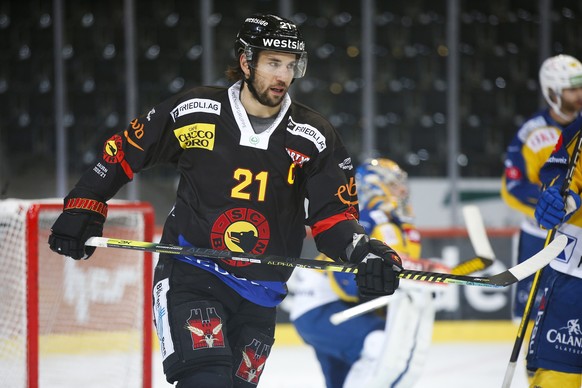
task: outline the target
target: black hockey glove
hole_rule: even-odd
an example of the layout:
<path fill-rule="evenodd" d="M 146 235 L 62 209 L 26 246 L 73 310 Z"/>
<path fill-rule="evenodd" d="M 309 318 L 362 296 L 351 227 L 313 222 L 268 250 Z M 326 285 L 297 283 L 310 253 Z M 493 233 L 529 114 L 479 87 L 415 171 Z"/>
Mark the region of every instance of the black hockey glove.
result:
<path fill-rule="evenodd" d="M 83 259 L 88 259 L 95 251 L 96 247 L 86 247 L 85 243 L 89 237 L 101 237 L 103 233 L 103 227 L 107 214 L 107 204 L 97 199 L 72 197 L 70 194 L 64 201 L 64 210 L 52 226 L 48 242 L 51 250 L 58 253 L 72 258 L 76 260 Z"/>
<path fill-rule="evenodd" d="M 367 235 L 361 234 L 355 234 L 353 241 L 346 250 L 346 255 L 351 263 L 359 263 L 356 277 L 356 281 L 361 299 L 369 299 L 384 295 L 392 295 L 399 285 L 399 281 L 398 272 L 402 270 L 402 260 L 394 250 L 384 243 L 375 239 L 370 239 Z"/>

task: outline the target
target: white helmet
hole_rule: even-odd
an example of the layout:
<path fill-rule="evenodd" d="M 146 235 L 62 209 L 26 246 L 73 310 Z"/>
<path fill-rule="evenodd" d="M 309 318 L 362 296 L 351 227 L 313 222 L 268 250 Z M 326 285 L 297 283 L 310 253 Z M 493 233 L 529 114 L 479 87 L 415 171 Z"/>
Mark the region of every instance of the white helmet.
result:
<path fill-rule="evenodd" d="M 561 97 L 563 89 L 582 87 L 582 63 L 574 57 L 567 55 L 558 55 L 544 60 L 539 72 L 540 83 L 543 94 L 547 102 L 557 115 L 565 119 L 570 119 L 561 112 Z M 551 98 L 552 91 L 555 98 Z"/>

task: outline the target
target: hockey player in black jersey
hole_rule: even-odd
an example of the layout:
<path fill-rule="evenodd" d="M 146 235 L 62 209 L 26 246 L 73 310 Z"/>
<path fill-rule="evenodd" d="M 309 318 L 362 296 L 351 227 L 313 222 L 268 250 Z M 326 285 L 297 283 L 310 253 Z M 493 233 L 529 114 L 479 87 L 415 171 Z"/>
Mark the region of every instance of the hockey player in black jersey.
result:
<path fill-rule="evenodd" d="M 164 225 L 162 242 L 166 243 L 251 253 L 296 256 L 300 254 L 307 224 L 310 228 L 319 250 L 333 259 L 358 263 L 357 285 L 362 296 L 369 297 L 393 293 L 398 286 L 397 272 L 402 268 L 399 256 L 381 241 L 369 239 L 357 220 L 357 196 L 351 159 L 334 128 L 318 113 L 291 100 L 288 91 L 293 79 L 304 76 L 307 65 L 305 43 L 294 22 L 273 15 L 253 15 L 245 20 L 235 40 L 236 64 L 226 72 L 235 83 L 229 88 L 197 87 L 157 105 L 107 141 L 94 167 L 83 175 L 64 201 L 64 210 L 53 226 L 49 241 L 52 250 L 75 259 L 87 259 L 95 249 L 83 245 L 90 236 L 101 236 L 107 213 L 107 201 L 139 171 L 163 163 L 175 164 L 180 174 L 175 204 Z M 257 385 L 274 340 L 276 307 L 287 294 L 286 283 L 292 268 L 161 254 L 155 270 L 153 289 L 155 323 L 160 343 L 166 379 L 178 387 L 248 387 Z"/>

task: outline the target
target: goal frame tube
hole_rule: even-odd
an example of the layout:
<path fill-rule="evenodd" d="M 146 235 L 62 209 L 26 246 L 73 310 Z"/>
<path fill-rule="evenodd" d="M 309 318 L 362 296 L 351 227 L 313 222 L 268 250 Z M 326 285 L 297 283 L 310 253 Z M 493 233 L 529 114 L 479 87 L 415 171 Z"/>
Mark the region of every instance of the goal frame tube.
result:
<path fill-rule="evenodd" d="M 38 277 L 39 264 L 38 233 L 39 213 L 44 210 L 55 211 L 62 211 L 62 204 L 34 203 L 28 209 L 26 217 L 27 228 L 25 233 L 27 241 L 36 241 L 32 244 L 26 244 L 26 266 L 27 270 L 26 277 L 27 293 L 26 297 L 27 305 L 26 309 L 27 329 L 26 344 L 27 372 L 27 388 L 39 388 L 39 310 L 39 298 L 38 293 L 39 281 Z M 142 388 L 152 388 L 153 359 L 153 318 L 151 284 L 153 280 L 153 256 L 151 252 L 144 252 L 143 277 L 145 281 L 143 292 L 144 307 L 143 312 L 142 359 L 143 371 Z M 154 208 L 146 202 L 129 202 L 124 204 L 112 203 L 108 204 L 109 209 L 117 209 L 138 210 L 142 212 L 144 219 L 144 237 L 150 241 L 154 238 L 155 222 Z"/>

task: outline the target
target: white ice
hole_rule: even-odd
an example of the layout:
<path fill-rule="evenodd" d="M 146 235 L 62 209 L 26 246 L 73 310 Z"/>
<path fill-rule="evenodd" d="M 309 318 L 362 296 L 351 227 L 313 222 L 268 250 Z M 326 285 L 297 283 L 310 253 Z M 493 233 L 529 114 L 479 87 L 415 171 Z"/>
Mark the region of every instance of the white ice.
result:
<path fill-rule="evenodd" d="M 496 342 L 487 344 L 480 342 L 470 343 L 437 343 L 432 345 L 424 371 L 416 387 L 421 388 L 488 388 L 501 386 L 513 345 L 509 342 Z M 286 346 L 274 347 L 268 360 L 258 388 L 324 388 L 325 384 L 315 355 L 310 347 L 303 345 Z M 512 388 L 527 388 L 527 382 L 523 366 L 523 361 L 519 359 L 513 381 Z M 168 388 L 172 386 L 164 380 L 159 360 L 154 359 L 154 388 Z"/>
<path fill-rule="evenodd" d="M 428 359 L 421 377 L 416 386 L 418 388 L 488 388 L 501 386 L 513 344 L 512 342 L 494 342 L 490 343 L 476 342 L 461 342 L 457 343 L 434 343 L 429 352 Z M 40 388 L 72 388 L 135 387 L 135 376 L 129 376 L 128 381 L 108 380 L 107 371 L 124 365 L 119 356 L 70 356 L 61 355 L 42 362 L 41 375 L 46 376 L 41 381 Z M 318 362 L 312 349 L 305 345 L 282 345 L 273 347 L 258 388 L 325 388 L 323 377 L 320 371 Z M 153 357 L 153 388 L 168 388 L 173 387 L 166 382 L 163 374 L 159 355 L 156 351 Z M 527 388 L 527 383 L 522 360 L 519 359 L 511 388 Z M 68 365 L 66 373 L 55 373 L 55 364 Z M 3 378 L 0 387 L 10 387 Z M 90 366 L 89 370 L 83 366 Z"/>

